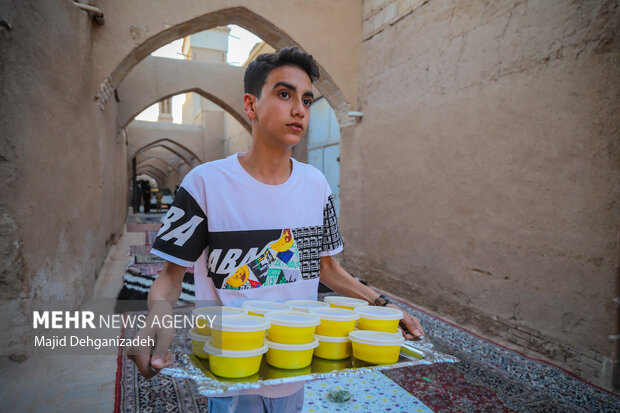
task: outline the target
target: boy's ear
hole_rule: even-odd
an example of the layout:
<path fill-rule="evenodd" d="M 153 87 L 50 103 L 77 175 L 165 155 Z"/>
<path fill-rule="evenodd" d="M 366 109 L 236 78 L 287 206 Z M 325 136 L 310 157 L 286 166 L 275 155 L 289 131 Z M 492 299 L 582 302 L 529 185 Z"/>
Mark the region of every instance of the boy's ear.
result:
<path fill-rule="evenodd" d="M 252 120 L 256 118 L 256 97 L 252 94 L 248 93 L 244 93 L 244 111 L 248 117 L 248 118 Z"/>

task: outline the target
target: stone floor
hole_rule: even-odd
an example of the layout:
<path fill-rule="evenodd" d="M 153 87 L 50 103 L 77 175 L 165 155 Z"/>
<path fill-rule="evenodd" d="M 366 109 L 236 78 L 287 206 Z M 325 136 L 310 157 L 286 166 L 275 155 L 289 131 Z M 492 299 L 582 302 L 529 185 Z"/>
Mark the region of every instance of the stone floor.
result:
<path fill-rule="evenodd" d="M 0 358 L 0 411 L 13 413 L 64 412 L 103 412 L 110 413 L 114 411 L 115 391 L 115 379 L 117 363 L 117 355 L 49 355 L 35 354 L 20 362 L 11 361 L 6 357 Z M 122 286 L 122 275 L 128 262 L 127 249 L 129 245 L 144 244 L 144 233 L 125 232 L 112 248 L 102 268 L 94 290 L 94 297 L 115 297 Z"/>

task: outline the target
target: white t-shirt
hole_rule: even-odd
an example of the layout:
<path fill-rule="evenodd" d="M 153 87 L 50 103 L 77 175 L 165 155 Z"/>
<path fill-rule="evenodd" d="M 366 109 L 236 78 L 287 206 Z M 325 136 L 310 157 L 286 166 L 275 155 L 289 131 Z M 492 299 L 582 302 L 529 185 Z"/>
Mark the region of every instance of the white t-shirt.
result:
<path fill-rule="evenodd" d="M 170 209 L 164 218 L 151 252 L 169 261 L 182 266 L 193 266 L 197 301 L 219 300 L 223 305 L 238 306 L 247 299 L 269 300 L 282 302 L 293 299 L 317 299 L 321 257 L 339 253 L 343 247 L 330 188 L 323 174 L 314 167 L 292 159 L 292 172 L 287 181 L 279 185 L 264 184 L 248 174 L 239 162 L 237 153 L 224 159 L 206 163 L 195 168 L 185 177 Z"/>

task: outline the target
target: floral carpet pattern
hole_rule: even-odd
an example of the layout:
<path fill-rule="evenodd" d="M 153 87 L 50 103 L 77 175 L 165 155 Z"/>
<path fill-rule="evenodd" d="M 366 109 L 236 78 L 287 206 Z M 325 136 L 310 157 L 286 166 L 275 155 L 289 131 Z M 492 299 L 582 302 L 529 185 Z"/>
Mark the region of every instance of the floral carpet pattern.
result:
<path fill-rule="evenodd" d="M 620 396 L 591 385 L 550 364 L 532 359 L 463 330 L 402 302 L 396 302 L 400 307 L 419 318 L 428 336 L 439 351 L 459 357 L 460 362 L 417 366 L 385 371 L 374 376 L 357 378 L 350 382 L 335 378 L 306 382 L 304 412 L 424 412 L 449 413 L 456 412 L 527 412 L 538 413 L 565 412 L 569 413 L 588 412 L 620 412 Z M 149 381 L 142 378 L 133 364 L 119 353 L 118 363 L 115 412 L 207 412 L 207 399 L 196 394 L 191 381 L 159 375 Z M 344 403 L 335 403 L 326 396 L 333 389 L 350 391 L 351 399 Z"/>
<path fill-rule="evenodd" d="M 403 309 L 419 318 L 427 334 L 439 351 L 453 355 L 460 359 L 460 363 L 410 367 L 384 372 L 387 376 L 418 398 L 435 412 L 565 412 L 569 413 L 586 412 L 620 412 L 620 396 L 591 385 L 548 363 L 532 359 L 463 330 L 417 309 L 403 302 L 395 302 Z"/>

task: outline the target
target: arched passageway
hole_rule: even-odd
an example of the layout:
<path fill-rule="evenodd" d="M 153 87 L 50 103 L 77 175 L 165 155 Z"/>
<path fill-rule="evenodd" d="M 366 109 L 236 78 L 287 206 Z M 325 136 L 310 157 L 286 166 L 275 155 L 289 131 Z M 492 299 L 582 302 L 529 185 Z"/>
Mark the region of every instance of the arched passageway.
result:
<path fill-rule="evenodd" d="M 168 150 L 182 159 L 184 163 L 191 167 L 202 163 L 199 157 L 194 152 L 175 140 L 167 138 L 162 139 L 158 139 L 146 144 L 140 148 L 136 149 L 133 153 L 133 156 L 136 156 L 140 153 L 154 148 L 161 147 Z"/>
<path fill-rule="evenodd" d="M 102 110 L 112 94 L 135 67 L 153 52 L 163 46 L 179 38 L 215 27 L 230 24 L 235 24 L 254 33 L 277 50 L 284 47 L 293 46 L 305 48 L 283 29 L 251 9 L 255 7 L 280 22 L 313 46 L 305 49 L 316 56 L 321 72 L 321 78 L 314 84 L 334 109 L 341 125 L 350 123 L 349 105 L 345 96 L 331 76 L 322 62 L 329 61 L 334 63 L 333 68 L 338 71 L 341 81 L 347 84 L 350 96 L 355 97 L 355 79 L 354 68 L 356 64 L 357 45 L 360 35 L 358 22 L 353 18 L 351 22 L 352 31 L 346 36 L 334 36 L 328 44 L 314 44 L 320 37 L 323 42 L 327 36 L 312 36 L 312 31 L 308 32 L 306 17 L 310 17 L 319 11 L 324 15 L 333 9 L 334 15 L 347 16 L 344 20 L 332 21 L 324 19 L 317 20 L 326 25 L 325 30 L 337 33 L 347 22 L 348 16 L 355 11 L 361 11 L 358 3 L 352 1 L 342 2 L 323 2 L 319 8 L 316 4 L 298 1 L 284 3 L 282 8 L 264 7 L 255 2 L 247 2 L 252 7 L 237 7 L 217 9 L 196 17 L 185 15 L 186 19 L 146 39 L 128 52 L 123 59 L 111 72 L 103 82 L 97 97 Z M 178 15 L 184 6 L 175 4 L 175 10 L 171 10 L 168 21 Z M 338 58 L 328 57 L 327 50 L 338 50 Z M 289 15 L 284 14 L 288 8 L 292 8 Z M 217 8 L 218 1 L 210 7 Z M 341 8 L 346 8 L 347 12 L 343 14 Z M 162 16 L 146 16 L 155 19 Z M 143 38 L 136 35 L 137 40 Z"/>
<path fill-rule="evenodd" d="M 142 121 L 134 121 L 126 128 L 128 139 L 127 155 L 129 160 L 138 153 L 156 145 L 162 145 L 167 147 L 178 156 L 182 158 L 189 166 L 194 166 L 204 161 L 205 146 L 203 128 L 193 125 L 166 124 Z"/>
<path fill-rule="evenodd" d="M 122 128 L 128 125 L 138 114 L 151 105 L 168 97 L 187 92 L 194 92 L 216 104 L 229 113 L 250 132 L 250 124 L 243 112 L 243 77 L 244 69 L 226 64 L 187 60 L 181 60 L 149 56 L 134 68 L 118 88 L 118 93 L 120 97 L 118 117 L 118 125 Z"/>

